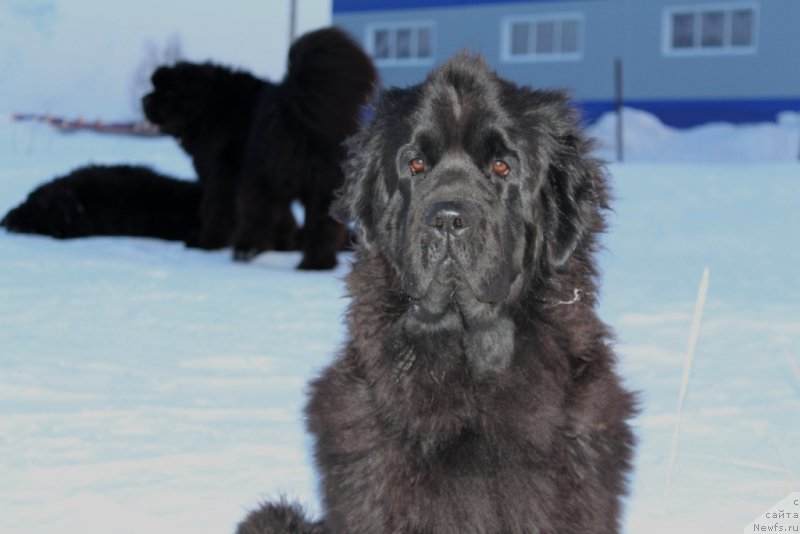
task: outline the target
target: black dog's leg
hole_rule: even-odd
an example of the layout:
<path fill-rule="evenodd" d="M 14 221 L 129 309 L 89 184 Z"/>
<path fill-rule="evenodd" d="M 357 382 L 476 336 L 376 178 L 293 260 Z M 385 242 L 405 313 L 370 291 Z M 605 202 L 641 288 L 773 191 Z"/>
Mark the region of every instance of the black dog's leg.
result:
<path fill-rule="evenodd" d="M 277 251 L 286 251 L 297 250 L 298 246 L 298 226 L 290 205 L 286 205 L 282 211 L 278 210 L 276 214 L 276 220 L 273 234 L 274 248 Z"/>
<path fill-rule="evenodd" d="M 227 247 L 230 243 L 236 221 L 233 185 L 218 179 L 208 181 L 204 188 L 202 200 L 200 206 L 200 229 L 198 235 L 189 238 L 186 243 L 188 246 L 212 250 Z"/>
<path fill-rule="evenodd" d="M 234 259 L 238 261 L 248 261 L 263 252 L 270 250 L 292 250 L 295 246 L 295 235 L 297 231 L 297 224 L 291 211 L 290 201 L 283 198 L 269 187 L 269 177 L 260 172 L 246 176 L 237 195 L 237 224 L 233 239 Z"/>
<path fill-rule="evenodd" d="M 316 191 L 303 198 L 305 209 L 305 222 L 303 232 L 303 260 L 297 268 L 307 270 L 323 270 L 335 268 L 337 262 L 336 253 L 341 249 L 347 235 L 347 228 L 332 218 L 329 213 L 333 194 L 325 191 Z"/>

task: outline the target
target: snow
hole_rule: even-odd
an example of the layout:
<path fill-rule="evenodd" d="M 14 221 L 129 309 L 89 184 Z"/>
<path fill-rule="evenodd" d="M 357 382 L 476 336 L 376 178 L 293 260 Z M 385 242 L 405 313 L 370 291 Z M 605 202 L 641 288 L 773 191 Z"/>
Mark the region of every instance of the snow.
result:
<path fill-rule="evenodd" d="M 775 123 L 753 124 L 744 129 L 728 123 L 710 123 L 690 129 L 679 129 L 665 125 L 655 116 L 645 111 L 631 108 L 623 108 L 623 144 L 625 161 L 668 162 L 719 163 L 732 162 L 796 162 L 800 156 L 800 113 L 788 111 L 780 113 Z M 589 128 L 594 137 L 604 141 L 598 148 L 598 154 L 608 161 L 616 160 L 615 132 L 617 119 L 615 113 L 606 113 Z"/>
<path fill-rule="evenodd" d="M 185 249 L 181 244 L 134 238 L 93 238 L 67 241 L 0 233 L 0 532 L 17 534 L 182 532 L 196 534 L 233 532 L 236 524 L 257 501 L 285 494 L 318 513 L 319 503 L 302 415 L 305 383 L 327 364 L 343 342 L 345 254 L 339 269 L 324 273 L 297 272 L 298 253 L 266 253 L 247 266 L 232 262 L 229 250 L 211 253 Z M 800 209 L 800 116 L 786 112 L 778 123 L 741 126 L 717 124 L 686 131 L 670 129 L 642 111 L 626 110 L 626 163 L 609 165 L 617 202 L 599 259 L 604 275 L 600 314 L 617 332 L 621 376 L 629 387 L 640 392 L 642 413 L 634 422 L 639 444 L 625 516 L 626 532 L 736 532 L 800 485 Z M 0 104 L 0 112 L 29 110 L 111 118 L 129 117 L 128 79 L 148 38 L 162 44 L 192 5 L 193 19 L 179 30 L 190 59 L 214 57 L 278 78 L 282 66 L 267 66 L 285 53 L 284 14 L 254 1 L 240 19 L 221 3 L 142 0 L 119 16 L 110 16 L 110 7 L 86 0 L 8 0 L 0 4 Z M 43 125 L 0 122 L 0 215 L 21 201 L 35 185 L 86 163 L 141 163 L 186 179 L 194 176 L 188 160 L 170 139 L 132 139 L 86 133 L 59 134 Z M 698 285 L 707 266 L 710 282 L 682 416 L 676 410 Z M 590 129 L 602 141 L 598 154 L 613 160 L 613 116 L 606 116 Z M 675 466 L 667 498 L 664 491 L 675 424 L 680 424 Z M 205 18 L 227 21 L 224 40 L 215 35 Z M 68 42 L 82 29 L 84 39 Z M 123 44 L 108 44 L 115 33 Z"/>
<path fill-rule="evenodd" d="M 800 483 L 800 367 L 800 290 L 795 282 L 800 261 L 800 216 L 795 208 L 800 197 L 800 165 L 769 163 L 726 165 L 635 164 L 612 167 L 619 199 L 602 264 L 606 273 L 602 314 L 618 331 L 623 374 L 642 395 L 643 413 L 639 420 L 640 447 L 628 522 L 630 532 L 652 532 L 655 521 L 664 532 L 725 532 L 737 530 Z M 661 519 L 667 466 L 681 376 L 697 288 L 704 266 L 710 268 L 710 285 L 687 396 L 666 519 Z"/>

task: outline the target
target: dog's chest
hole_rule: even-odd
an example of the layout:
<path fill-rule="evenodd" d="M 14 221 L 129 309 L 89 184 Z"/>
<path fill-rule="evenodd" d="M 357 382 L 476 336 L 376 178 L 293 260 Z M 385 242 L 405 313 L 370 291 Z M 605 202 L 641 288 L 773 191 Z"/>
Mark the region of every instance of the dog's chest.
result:
<path fill-rule="evenodd" d="M 546 524 L 546 519 L 557 499 L 549 482 L 555 474 L 554 467 L 537 461 L 521 451 L 487 441 L 472 432 L 466 432 L 459 439 L 426 458 L 402 452 L 403 459 L 394 464 L 395 472 L 384 480 L 393 480 L 397 483 L 388 491 L 382 504 L 393 517 L 389 524 L 403 524 L 401 532 L 434 532 L 438 534 L 507 532 L 512 533 L 530 533 L 530 525 Z M 521 529 L 519 525 L 527 525 L 527 529 Z"/>

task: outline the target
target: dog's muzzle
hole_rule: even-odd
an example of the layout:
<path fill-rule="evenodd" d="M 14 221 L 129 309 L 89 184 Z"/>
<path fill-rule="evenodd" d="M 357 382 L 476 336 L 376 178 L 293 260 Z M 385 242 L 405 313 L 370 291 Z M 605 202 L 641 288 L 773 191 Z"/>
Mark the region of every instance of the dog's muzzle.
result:
<path fill-rule="evenodd" d="M 494 260 L 503 246 L 498 241 L 498 232 L 492 232 L 480 205 L 474 201 L 458 197 L 449 199 L 434 199 L 414 215 L 412 225 L 418 231 L 410 233 L 419 237 L 405 245 L 411 260 L 405 265 L 403 281 L 405 291 L 411 298 L 411 311 L 418 320 L 428 323 L 436 323 L 451 312 L 463 315 L 480 303 L 481 307 L 501 304 L 508 293 L 509 279 L 504 262 Z"/>

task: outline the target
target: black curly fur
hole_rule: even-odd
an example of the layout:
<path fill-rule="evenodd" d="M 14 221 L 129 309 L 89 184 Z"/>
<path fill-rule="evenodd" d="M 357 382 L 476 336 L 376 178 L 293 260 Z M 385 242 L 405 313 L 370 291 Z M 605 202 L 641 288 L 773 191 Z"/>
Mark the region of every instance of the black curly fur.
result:
<path fill-rule="evenodd" d="M 101 235 L 121 235 L 151 237 L 182 241 L 197 232 L 199 227 L 198 209 L 202 191 L 197 183 L 168 177 L 145 167 L 124 165 L 92 165 L 79 168 L 40 186 L 30 193 L 24 202 L 7 213 L 0 223 L 11 232 L 41 234 L 63 239 Z"/>
<path fill-rule="evenodd" d="M 357 129 L 361 110 L 375 82 L 376 76 L 370 60 L 352 39 L 339 29 L 327 28 L 304 35 L 290 48 L 288 71 L 281 84 L 273 84 L 243 72 L 212 64 L 179 63 L 173 66 L 159 68 L 152 77 L 154 89 L 143 101 L 146 116 L 165 132 L 175 137 L 191 157 L 203 189 L 200 211 L 201 229 L 189 244 L 210 249 L 233 245 L 235 259 L 247 260 L 259 253 L 294 241 L 296 224 L 290 208 L 292 200 L 300 200 L 306 209 L 302 243 L 303 259 L 299 267 L 305 269 L 328 269 L 336 265 L 336 253 L 344 243 L 347 229 L 328 215 L 334 192 L 343 182 L 340 163 L 344 156 L 342 141 Z"/>
<path fill-rule="evenodd" d="M 355 219 L 361 233 L 347 287 L 352 300 L 347 317 L 348 341 L 335 360 L 311 385 L 306 413 L 320 479 L 324 531 L 331 534 L 559 534 L 568 532 L 619 533 L 622 503 L 635 440 L 628 422 L 635 412 L 634 396 L 623 388 L 616 373 L 611 333 L 596 314 L 598 275 L 594 259 L 608 204 L 608 180 L 601 164 L 589 154 L 590 146 L 564 93 L 520 87 L 498 77 L 480 58 L 463 53 L 442 65 L 419 86 L 385 92 L 370 125 L 353 139 L 337 214 Z M 270 521 L 246 534 L 305 533 L 301 522 L 295 531 L 280 530 Z M 255 526 L 259 513 L 275 514 L 269 506 L 249 518 Z"/>
<path fill-rule="evenodd" d="M 257 509 L 253 511 L 238 525 L 236 534 L 262 534 L 266 532 L 273 534 L 325 534 L 326 531 L 321 523 L 312 523 L 305 516 L 305 512 L 300 505 L 281 499 L 278 503 L 264 503 Z"/>

